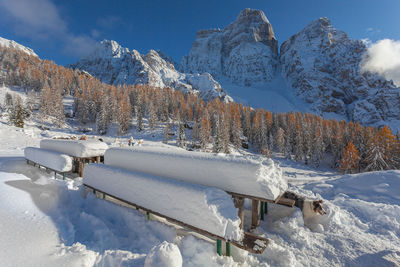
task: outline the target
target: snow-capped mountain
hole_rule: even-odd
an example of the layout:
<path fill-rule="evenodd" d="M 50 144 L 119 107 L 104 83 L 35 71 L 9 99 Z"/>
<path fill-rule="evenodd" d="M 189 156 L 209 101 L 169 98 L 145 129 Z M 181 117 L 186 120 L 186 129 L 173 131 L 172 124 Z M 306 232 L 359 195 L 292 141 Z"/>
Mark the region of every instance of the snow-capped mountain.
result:
<path fill-rule="evenodd" d="M 262 11 L 258 10 L 245 9 L 239 15 L 236 20 L 224 29 L 202 30 L 197 32 L 195 40 L 190 51 L 189 55 L 183 57 L 181 61 L 181 71 L 188 73 L 205 72 L 209 72 L 214 78 L 219 79 L 226 78 L 232 82 L 237 84 L 249 86 L 260 83 L 271 81 L 275 75 L 278 63 L 278 45 L 271 25 Z"/>
<path fill-rule="evenodd" d="M 359 121 L 365 124 L 379 124 L 379 121 L 400 120 L 400 89 L 395 86 L 392 81 L 388 81 L 380 75 L 369 73 L 363 73 L 361 69 L 361 63 L 367 48 L 363 42 L 350 39 L 345 32 L 335 29 L 327 18 L 321 18 L 312 22 L 301 31 L 282 44 L 280 50 L 280 59 L 282 75 L 287 82 L 304 101 L 311 104 L 312 109 L 320 113 L 326 113 L 331 112 L 342 115 L 352 120 Z"/>
<path fill-rule="evenodd" d="M 130 50 L 121 46 L 116 41 L 104 40 L 98 43 L 92 52 L 87 56 L 69 67 L 86 71 L 103 82 L 116 85 L 127 84 L 148 84 L 152 86 L 163 88 L 164 87 L 169 87 L 186 92 L 197 92 L 206 100 L 217 97 L 227 101 L 232 101 L 232 98 L 227 95 L 218 82 L 215 81 L 210 74 L 206 73 L 200 74 L 196 73 L 192 74 L 187 74 L 181 73 L 175 69 L 173 60 L 162 53 L 151 50 L 145 55 L 141 55 L 137 50 Z"/>
<path fill-rule="evenodd" d="M 2 46 L 10 48 L 18 49 L 28 54 L 29 55 L 38 57 L 38 55 L 30 48 L 24 46 L 12 40 L 10 40 L 0 37 L 0 46 Z"/>

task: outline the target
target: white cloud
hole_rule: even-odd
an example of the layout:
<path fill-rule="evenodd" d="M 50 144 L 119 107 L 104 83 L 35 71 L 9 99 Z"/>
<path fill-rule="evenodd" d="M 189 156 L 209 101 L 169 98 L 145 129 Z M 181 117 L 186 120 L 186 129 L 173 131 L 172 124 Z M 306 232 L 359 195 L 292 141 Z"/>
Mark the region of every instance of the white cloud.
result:
<path fill-rule="evenodd" d="M 6 13 L 8 20 L 7 22 L 13 26 L 16 34 L 31 38 L 32 40 L 47 41 L 51 40 L 55 38 L 63 43 L 63 51 L 76 55 L 82 55 L 88 52 L 88 50 L 95 42 L 90 36 L 79 36 L 69 32 L 67 23 L 61 16 L 56 6 L 49 0 L 0 0 L 0 7 L 4 13 Z"/>
<path fill-rule="evenodd" d="M 368 50 L 363 60 L 362 65 L 362 70 L 382 74 L 386 79 L 393 80 L 396 86 L 400 86 L 400 41 L 398 41 L 387 39 L 383 39 L 369 45 Z"/>

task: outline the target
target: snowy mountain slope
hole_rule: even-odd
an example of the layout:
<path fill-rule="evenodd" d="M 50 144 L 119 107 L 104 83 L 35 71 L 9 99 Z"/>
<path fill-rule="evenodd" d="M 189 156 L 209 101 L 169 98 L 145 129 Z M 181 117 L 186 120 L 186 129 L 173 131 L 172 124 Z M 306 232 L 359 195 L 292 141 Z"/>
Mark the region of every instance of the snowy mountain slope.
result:
<path fill-rule="evenodd" d="M 197 32 L 195 40 L 190 51 L 189 55 L 183 57 L 181 61 L 181 70 L 187 73 L 208 72 L 217 80 L 225 78 L 236 84 L 248 86 L 265 82 L 272 80 L 275 74 L 278 63 L 278 45 L 271 25 L 263 12 L 259 10 L 245 9 L 238 16 L 236 20 L 224 29 L 204 30 Z"/>
<path fill-rule="evenodd" d="M 331 171 L 308 170 L 288 161 L 281 165 L 284 171 L 293 180 L 300 178 L 301 182 L 290 189 L 314 198 L 323 198 L 328 214 L 309 224 L 312 230 L 305 226 L 300 210 L 268 205 L 268 215 L 255 232 L 270 239 L 270 244 L 262 255 L 253 255 L 232 247 L 233 258 L 216 256 L 214 244 L 154 220 L 147 221 L 144 215 L 135 210 L 122 207 L 90 195 L 83 199 L 80 179 L 64 181 L 52 179 L 53 174 L 28 165 L 21 156 L 25 145 L 37 145 L 42 138 L 63 134 L 55 131 L 42 132 L 35 126 L 29 126 L 23 131 L 0 122 L 0 193 L 4 198 L 0 205 L 0 234 L 2 241 L 0 248 L 0 260 L 5 265 L 55 266 L 62 264 L 70 266 L 141 266 L 146 262 L 152 262 L 152 257 L 162 244 L 174 244 L 174 249 L 157 252 L 172 260 L 182 258 L 183 266 L 365 266 L 398 266 L 400 262 L 400 218 L 399 171 L 386 171 L 343 176 Z M 169 147 L 150 137 L 144 140 L 146 145 L 157 147 Z M 113 138 L 105 136 L 105 141 L 110 142 Z M 76 132 L 63 132 L 71 134 Z"/>
<path fill-rule="evenodd" d="M 10 48 L 18 49 L 28 54 L 29 55 L 38 57 L 38 55 L 30 48 L 24 46 L 12 40 L 10 40 L 0 37 L 0 46 L 2 46 Z"/>
<path fill-rule="evenodd" d="M 342 31 L 335 29 L 327 18 L 321 18 L 312 22 L 301 31 L 282 44 L 280 51 L 280 58 L 282 73 L 289 85 L 293 87 L 297 95 L 310 104 L 313 110 L 319 112 L 331 112 L 342 115 L 351 120 L 359 121 L 367 125 L 377 125 L 394 120 L 400 120 L 400 90 L 391 82 L 379 75 L 370 73 L 361 73 L 361 63 L 363 56 L 367 49 L 363 42 L 351 39 Z"/>
<path fill-rule="evenodd" d="M 197 92 L 206 100 L 218 97 L 226 101 L 233 101 L 221 87 L 208 73 L 200 74 L 196 73 L 192 74 L 186 74 L 178 72 L 175 68 L 172 60 L 164 54 L 151 50 L 145 55 L 141 55 L 137 50 L 130 50 L 121 46 L 115 41 L 104 40 L 98 43 L 92 52 L 75 64 L 70 65 L 69 67 L 86 71 L 103 82 L 116 85 L 129 84 L 148 84 L 152 86 L 163 88 L 164 87 L 169 87 L 186 92 Z"/>
<path fill-rule="evenodd" d="M 224 79 L 219 81 L 223 88 L 226 89 L 235 101 L 255 108 L 263 108 L 273 112 L 286 112 L 291 111 L 308 112 L 312 111 L 309 104 L 298 98 L 291 87 L 287 85 L 284 79 L 280 75 L 276 75 L 271 81 L 266 83 L 249 87 L 235 84 L 228 80 Z"/>

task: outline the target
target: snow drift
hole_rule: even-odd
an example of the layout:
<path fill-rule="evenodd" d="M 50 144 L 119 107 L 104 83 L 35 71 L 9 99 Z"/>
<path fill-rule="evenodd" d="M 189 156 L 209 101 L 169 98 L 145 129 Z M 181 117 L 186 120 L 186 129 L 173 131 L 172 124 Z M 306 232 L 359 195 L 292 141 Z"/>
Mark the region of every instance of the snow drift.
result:
<path fill-rule="evenodd" d="M 157 266 L 160 267 L 182 267 L 182 257 L 178 246 L 174 244 L 165 241 L 159 245 L 152 248 L 152 249 L 146 257 L 144 266 L 147 267 Z"/>
<path fill-rule="evenodd" d="M 176 149 L 141 147 L 136 147 L 132 149 L 126 148 L 112 148 L 107 150 L 105 154 L 105 164 L 113 166 L 146 173 L 198 184 L 215 187 L 226 191 L 249 195 L 269 199 L 275 199 L 287 189 L 287 181 L 283 178 L 281 169 L 275 165 L 272 160 L 268 159 L 261 162 L 238 156 L 209 154 L 211 153 L 191 152 Z"/>
<path fill-rule="evenodd" d="M 91 157 L 100 156 L 104 155 L 105 150 L 108 148 L 107 144 L 103 142 L 91 140 L 67 140 L 51 139 L 47 139 L 40 142 L 40 148 L 59 152 L 73 156 L 78 157 Z"/>
<path fill-rule="evenodd" d="M 90 164 L 84 169 L 83 183 L 92 187 L 154 211 L 207 231 L 211 233 L 225 238 L 229 240 L 240 240 L 243 233 L 239 226 L 241 221 L 237 216 L 237 210 L 234 208 L 232 199 L 228 194 L 220 190 L 213 188 L 209 188 L 199 185 L 195 185 L 165 178 L 104 165 L 100 164 Z"/>
<path fill-rule="evenodd" d="M 68 172 L 72 170 L 73 161 L 71 157 L 67 155 L 52 151 L 31 147 L 26 147 L 24 150 L 24 154 L 25 158 L 39 164 L 60 172 Z"/>

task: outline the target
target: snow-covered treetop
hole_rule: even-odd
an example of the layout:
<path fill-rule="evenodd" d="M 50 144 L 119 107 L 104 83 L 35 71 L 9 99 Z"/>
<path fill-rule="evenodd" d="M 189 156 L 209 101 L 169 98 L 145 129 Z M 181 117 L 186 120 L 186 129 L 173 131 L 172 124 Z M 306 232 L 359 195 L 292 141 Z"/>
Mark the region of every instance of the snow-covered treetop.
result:
<path fill-rule="evenodd" d="M 28 54 L 29 55 L 38 57 L 38 55 L 30 48 L 24 46 L 12 40 L 10 40 L 0 37 L 0 46 L 2 46 L 10 48 L 18 49 Z"/>

